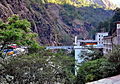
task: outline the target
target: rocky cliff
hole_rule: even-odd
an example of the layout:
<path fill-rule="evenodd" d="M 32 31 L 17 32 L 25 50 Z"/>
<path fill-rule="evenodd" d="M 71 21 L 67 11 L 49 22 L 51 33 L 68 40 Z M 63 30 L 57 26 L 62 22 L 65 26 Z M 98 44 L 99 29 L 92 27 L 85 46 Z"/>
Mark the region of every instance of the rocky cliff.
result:
<path fill-rule="evenodd" d="M 79 8 L 74 6 L 63 4 L 59 5 L 54 3 L 48 4 L 50 3 L 45 4 L 45 3 L 43 4 L 42 0 L 0 0 L 0 19 L 4 20 L 5 21 L 7 17 L 12 16 L 10 15 L 16 14 L 20 16 L 22 18 L 28 19 L 31 22 L 33 31 L 39 34 L 39 40 L 41 44 L 46 45 L 58 45 L 62 44 L 66 45 L 72 44 L 75 34 L 76 35 L 80 36 L 80 38 L 89 38 L 90 33 L 89 33 L 90 31 L 95 29 L 95 25 L 97 25 L 99 21 L 105 20 L 109 18 L 113 15 L 113 12 L 111 11 L 107 11 L 101 8 L 95 9 L 92 7 L 83 7 Z M 92 9 L 92 12 L 88 12 L 91 11 Z M 101 18 L 102 16 L 102 20 Z M 97 15 L 99 16 L 96 16 Z M 95 18 L 97 19 L 94 19 Z"/>
<path fill-rule="evenodd" d="M 58 39 L 59 33 L 57 33 L 57 27 L 56 27 L 58 23 L 56 22 L 54 17 L 52 17 L 54 16 L 50 14 L 49 10 L 46 9 L 41 2 L 40 0 L 37 4 L 37 2 L 33 0 L 3 0 L 1 1 L 0 2 L 0 18 L 4 20 L 6 20 L 6 18 L 14 14 L 16 14 L 20 16 L 21 18 L 25 18 L 29 20 L 32 24 L 32 29 L 33 31 L 38 33 L 39 35 L 40 40 L 39 38 L 39 40 L 41 44 L 52 44 L 54 42 L 58 43 Z"/>

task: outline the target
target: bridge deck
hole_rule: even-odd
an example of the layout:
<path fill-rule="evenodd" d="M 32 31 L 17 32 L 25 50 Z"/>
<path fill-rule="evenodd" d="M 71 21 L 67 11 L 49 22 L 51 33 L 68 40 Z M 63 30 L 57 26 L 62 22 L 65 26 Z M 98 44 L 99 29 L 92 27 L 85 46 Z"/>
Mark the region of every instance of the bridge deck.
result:
<path fill-rule="evenodd" d="M 71 46 L 47 46 L 46 49 L 73 49 L 75 47 Z"/>

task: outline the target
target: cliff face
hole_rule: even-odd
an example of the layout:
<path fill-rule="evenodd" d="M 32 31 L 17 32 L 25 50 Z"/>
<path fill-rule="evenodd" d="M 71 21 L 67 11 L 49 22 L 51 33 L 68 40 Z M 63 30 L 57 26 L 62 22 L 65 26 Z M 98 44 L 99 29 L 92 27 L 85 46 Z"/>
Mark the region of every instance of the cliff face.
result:
<path fill-rule="evenodd" d="M 79 38 L 89 38 L 90 36 L 90 32 L 91 30 L 95 30 L 95 25 L 99 23 L 100 21 L 105 20 L 109 18 L 113 15 L 113 12 L 104 10 L 102 9 L 96 9 L 88 7 L 83 7 L 79 8 L 69 5 L 47 4 L 43 4 L 42 0 L 0 0 L 0 19 L 4 20 L 5 21 L 7 17 L 8 17 L 14 14 L 17 14 L 22 18 L 28 19 L 31 22 L 33 31 L 39 34 L 39 40 L 41 44 L 46 45 L 58 45 L 62 44 L 67 45 L 72 44 L 73 39 L 74 41 L 74 36 L 77 35 L 81 37 Z M 102 16 L 102 20 L 101 18 Z M 91 11 L 93 12 L 90 12 Z M 96 16 L 97 15 L 99 16 Z M 104 19 L 103 18 L 104 16 Z M 97 19 L 94 19 L 95 18 Z"/>
<path fill-rule="evenodd" d="M 54 42 L 58 43 L 58 39 L 57 39 L 59 35 L 58 34 L 56 30 L 56 24 L 57 24 L 54 20 L 56 19 L 48 12 L 50 11 L 46 9 L 41 3 L 42 2 L 37 3 L 33 1 L 29 0 L 4 0 L 0 1 L 0 18 L 4 20 L 6 20 L 6 18 L 14 14 L 18 14 L 21 18 L 25 18 L 29 20 L 32 24 L 32 29 L 33 31 L 38 33 L 39 35 L 40 40 L 39 38 L 39 40 L 41 44 L 52 44 Z"/>
<path fill-rule="evenodd" d="M 42 4 L 43 3 L 39 1 L 38 4 L 36 1 L 32 0 L 4 0 L 0 1 L 0 18 L 5 21 L 8 17 L 14 14 L 16 14 L 20 16 L 22 18 L 28 19 L 32 24 L 32 30 L 37 33 L 39 34 L 39 40 L 41 44 L 45 45 L 48 44 L 46 45 L 51 45 L 68 44 L 72 44 L 72 37 L 75 35 L 71 35 L 71 31 L 73 31 L 73 29 L 72 29 L 68 26 L 62 21 L 61 20 L 59 14 L 60 9 L 62 8 L 61 6 L 56 4 L 57 5 L 51 4 L 50 6 Z"/>

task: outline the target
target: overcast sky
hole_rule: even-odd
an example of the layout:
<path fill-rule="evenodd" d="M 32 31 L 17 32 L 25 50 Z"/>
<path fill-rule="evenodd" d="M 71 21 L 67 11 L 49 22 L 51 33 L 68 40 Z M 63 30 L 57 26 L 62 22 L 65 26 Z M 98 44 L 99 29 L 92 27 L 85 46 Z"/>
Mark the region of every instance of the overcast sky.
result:
<path fill-rule="evenodd" d="M 120 7 L 120 0 L 109 0 L 111 1 L 116 4 L 118 4 L 116 5 Z"/>

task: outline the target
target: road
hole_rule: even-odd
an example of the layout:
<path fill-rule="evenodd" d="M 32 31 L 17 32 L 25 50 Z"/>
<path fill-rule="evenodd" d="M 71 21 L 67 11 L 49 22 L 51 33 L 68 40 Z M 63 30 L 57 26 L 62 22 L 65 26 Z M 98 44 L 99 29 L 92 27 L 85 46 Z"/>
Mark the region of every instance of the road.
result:
<path fill-rule="evenodd" d="M 96 81 L 88 83 L 85 84 L 120 84 L 120 75 L 118 75 L 116 76 L 106 78 Z"/>

